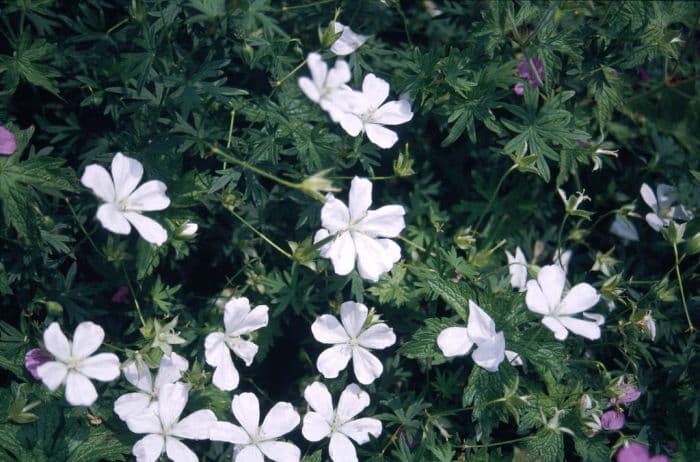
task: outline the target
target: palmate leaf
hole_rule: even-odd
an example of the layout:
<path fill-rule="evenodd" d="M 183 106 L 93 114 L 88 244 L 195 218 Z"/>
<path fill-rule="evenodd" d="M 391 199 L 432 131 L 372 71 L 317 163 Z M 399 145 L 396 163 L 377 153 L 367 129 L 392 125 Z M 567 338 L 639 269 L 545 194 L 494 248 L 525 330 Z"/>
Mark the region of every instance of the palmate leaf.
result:
<path fill-rule="evenodd" d="M 437 336 L 445 329 L 455 325 L 454 321 L 444 318 L 430 318 L 425 320 L 425 326 L 416 330 L 411 339 L 401 347 L 401 353 L 408 358 L 417 359 L 435 365 L 446 362 L 446 359 L 439 349 L 437 343 Z"/>
<path fill-rule="evenodd" d="M 60 92 L 52 79 L 61 75 L 54 68 L 47 64 L 55 54 L 56 47 L 42 39 L 34 40 L 26 31 L 16 40 L 13 56 L 0 55 L 0 74 L 5 74 L 4 79 L 5 85 L 11 94 L 15 91 L 20 79 L 24 79 L 31 84 L 42 88 L 56 95 Z"/>

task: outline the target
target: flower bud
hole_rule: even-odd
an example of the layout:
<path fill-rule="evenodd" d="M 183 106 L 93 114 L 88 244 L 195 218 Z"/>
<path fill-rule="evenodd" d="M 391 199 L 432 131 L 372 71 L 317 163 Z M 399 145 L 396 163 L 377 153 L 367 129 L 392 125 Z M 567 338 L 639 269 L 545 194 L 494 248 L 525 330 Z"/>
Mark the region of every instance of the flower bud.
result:
<path fill-rule="evenodd" d="M 656 324 L 651 314 L 651 311 L 648 311 L 641 320 L 636 323 L 639 328 L 649 336 L 652 341 L 655 341 L 656 333 Z"/>
<path fill-rule="evenodd" d="M 614 409 L 605 412 L 601 417 L 601 428 L 604 430 L 610 430 L 608 431 L 618 430 L 624 427 L 625 423 L 625 417 L 623 412 Z"/>
<path fill-rule="evenodd" d="M 48 353 L 40 348 L 33 348 L 25 353 L 24 363 L 25 367 L 35 380 L 41 380 L 37 372 L 37 368 L 41 365 L 49 361 L 53 361 L 53 357 Z"/>
<path fill-rule="evenodd" d="M 176 235 L 178 238 L 185 239 L 193 238 L 199 229 L 197 223 L 187 222 L 180 227 L 177 232 Z"/>
<path fill-rule="evenodd" d="M 49 301 L 47 302 L 46 303 L 46 307 L 48 312 L 53 315 L 61 315 L 63 312 L 63 308 L 61 304 L 57 302 L 53 301 Z"/>
<path fill-rule="evenodd" d="M 326 169 L 306 178 L 301 184 L 301 188 L 308 193 L 313 195 L 320 194 L 323 192 L 338 192 L 342 190 L 332 185 L 332 181 L 326 178 L 331 169 Z"/>

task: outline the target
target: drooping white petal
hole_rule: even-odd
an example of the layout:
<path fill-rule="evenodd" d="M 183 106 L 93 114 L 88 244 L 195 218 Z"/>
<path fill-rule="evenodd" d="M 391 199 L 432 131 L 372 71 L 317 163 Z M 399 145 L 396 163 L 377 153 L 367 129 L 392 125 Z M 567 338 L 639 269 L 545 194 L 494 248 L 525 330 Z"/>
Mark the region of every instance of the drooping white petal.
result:
<path fill-rule="evenodd" d="M 381 125 L 374 123 L 364 123 L 364 129 L 370 141 L 382 149 L 390 149 L 399 139 L 397 134 L 395 131 L 388 129 Z"/>
<path fill-rule="evenodd" d="M 166 428 L 172 427 L 178 420 L 188 400 L 188 395 L 189 387 L 181 383 L 174 383 L 172 384 L 165 384 L 160 388 L 158 398 L 158 414 L 163 425 Z"/>
<path fill-rule="evenodd" d="M 54 361 L 49 361 L 37 367 L 37 374 L 45 385 L 52 391 L 54 391 L 65 381 L 68 371 L 66 365 L 62 362 Z"/>
<path fill-rule="evenodd" d="M 145 392 L 149 393 L 153 391 L 153 383 L 151 371 L 143 360 L 132 360 L 127 363 L 123 370 L 124 375 L 128 382 Z"/>
<path fill-rule="evenodd" d="M 369 73 L 364 77 L 362 85 L 362 93 L 369 103 L 374 109 L 378 109 L 387 98 L 389 94 L 390 87 L 389 83 L 373 74 L 374 73 Z"/>
<path fill-rule="evenodd" d="M 317 318 L 312 325 L 311 329 L 313 336 L 318 342 L 326 344 L 335 344 L 347 342 L 350 338 L 349 338 L 345 329 L 340 323 L 334 315 L 324 314 Z"/>
<path fill-rule="evenodd" d="M 329 244 L 326 252 L 321 254 L 323 256 L 331 259 L 335 273 L 342 276 L 350 273 L 353 269 L 355 265 L 356 250 L 354 242 L 351 236 L 350 232 L 342 232 L 331 242 Z"/>
<path fill-rule="evenodd" d="M 230 391 L 236 388 L 239 382 L 239 375 L 233 363 L 228 345 L 225 342 L 225 335 L 222 333 L 212 333 L 207 336 L 205 340 L 205 359 L 208 364 L 216 368 L 212 378 L 213 384 L 218 388 L 225 391 Z"/>
<path fill-rule="evenodd" d="M 529 280 L 526 285 L 527 292 L 526 295 L 526 304 L 529 310 L 539 314 L 548 315 L 551 309 L 547 300 L 540 286 L 536 280 Z"/>
<path fill-rule="evenodd" d="M 111 171 L 114 183 L 115 191 L 115 201 L 119 202 L 127 198 L 134 190 L 140 181 L 143 175 L 143 167 L 141 163 L 135 159 L 126 156 L 119 152 L 113 157 L 111 165 Z"/>
<path fill-rule="evenodd" d="M 249 445 L 239 450 L 235 455 L 234 462 L 264 462 L 264 457 L 262 453 L 257 446 Z"/>
<path fill-rule="evenodd" d="M 65 362 L 71 357 L 71 347 L 69 342 L 57 322 L 52 322 L 43 334 L 43 338 L 45 347 L 57 360 Z"/>
<path fill-rule="evenodd" d="M 151 396 L 140 392 L 128 393 L 120 396 L 114 403 L 114 412 L 118 415 L 121 420 L 125 421 L 129 418 L 142 412 L 151 404 Z"/>
<path fill-rule="evenodd" d="M 307 57 L 307 63 L 314 83 L 319 89 L 324 87 L 328 70 L 328 66 L 323 60 L 320 54 L 316 53 L 310 53 Z"/>
<path fill-rule="evenodd" d="M 106 202 L 113 202 L 115 198 L 115 194 L 114 185 L 111 177 L 105 168 L 97 164 L 93 164 L 86 167 L 83 175 L 80 181 L 86 187 L 92 190 L 95 195 Z"/>
<path fill-rule="evenodd" d="M 401 206 L 397 205 L 388 205 L 375 210 L 368 211 L 364 219 L 355 225 L 355 229 L 365 234 L 370 237 L 383 237 L 390 238 L 397 237 L 405 227 L 404 215 L 406 210 Z"/>
<path fill-rule="evenodd" d="M 334 413 L 332 401 L 332 397 L 325 385 L 319 382 L 314 382 L 307 386 L 304 391 L 304 397 L 310 407 L 320 415 L 324 419 L 328 422 L 333 421 Z"/>
<path fill-rule="evenodd" d="M 236 356 L 243 360 L 246 366 L 250 366 L 251 365 L 258 350 L 258 346 L 254 343 L 250 341 L 238 338 L 229 341 L 230 346 Z"/>
<path fill-rule="evenodd" d="M 549 329 L 554 333 L 556 339 L 561 341 L 565 340 L 568 336 L 568 331 L 566 327 L 561 323 L 559 319 L 551 316 L 544 316 L 541 322 Z"/>
<path fill-rule="evenodd" d="M 343 424 L 340 429 L 341 432 L 359 444 L 364 444 L 370 441 L 370 435 L 376 438 L 382 433 L 382 424 L 378 419 L 372 418 L 360 418 Z"/>
<path fill-rule="evenodd" d="M 131 230 L 131 226 L 125 217 L 123 212 L 117 209 L 113 203 L 105 203 L 98 207 L 96 216 L 104 228 L 117 234 L 128 235 Z"/>
<path fill-rule="evenodd" d="M 351 54 L 359 47 L 364 44 L 368 37 L 354 32 L 348 27 L 338 22 L 334 22 L 334 27 L 335 33 L 341 33 L 341 35 L 333 44 L 330 49 L 336 56 L 343 56 Z"/>
<path fill-rule="evenodd" d="M 566 316 L 560 316 L 558 319 L 564 327 L 575 334 L 582 336 L 591 340 L 595 340 L 599 339 L 601 335 L 601 331 L 599 326 L 596 322 L 588 321 Z"/>
<path fill-rule="evenodd" d="M 124 204 L 126 210 L 137 211 L 141 212 L 146 211 L 156 211 L 166 209 L 170 204 L 170 200 L 165 194 L 167 187 L 163 182 L 156 180 L 151 180 L 138 187 L 127 199 Z"/>
<path fill-rule="evenodd" d="M 98 396 L 95 388 L 91 381 L 85 376 L 80 373 L 73 371 L 69 371 L 66 379 L 65 396 L 67 401 L 74 406 L 90 406 L 95 402 Z"/>
<path fill-rule="evenodd" d="M 615 218 L 610 228 L 610 232 L 619 237 L 626 240 L 631 241 L 638 241 L 639 237 L 638 233 L 634 225 L 626 218 L 618 214 L 616 214 Z"/>
<path fill-rule="evenodd" d="M 210 429 L 210 439 L 214 441 L 220 441 L 232 443 L 238 445 L 245 445 L 251 443 L 251 438 L 245 431 L 243 428 L 228 422 L 221 422 L 219 421 L 212 425 Z"/>
<path fill-rule="evenodd" d="M 492 339 L 496 333 L 495 328 L 495 322 L 484 310 L 471 300 L 469 300 L 469 316 L 467 330 L 469 338 L 474 342 L 478 344 Z"/>
<path fill-rule="evenodd" d="M 302 430 L 302 434 L 307 441 L 315 442 L 319 441 L 329 435 L 331 431 L 331 428 L 328 422 L 320 413 L 311 411 L 306 414 L 303 419 Z"/>
<path fill-rule="evenodd" d="M 585 312 L 584 311 L 583 316 L 584 317 L 591 320 L 600 326 L 604 324 L 605 320 L 605 316 L 602 315 L 597 313 L 589 313 Z"/>
<path fill-rule="evenodd" d="M 640 192 L 642 198 L 647 205 L 655 211 L 658 211 L 658 204 L 656 196 L 653 191 L 651 187 L 647 184 L 643 183 L 641 187 Z"/>
<path fill-rule="evenodd" d="M 90 378 L 102 381 L 110 381 L 119 377 L 120 371 L 120 362 L 118 357 L 112 353 L 101 353 L 82 360 L 78 369 L 80 373 Z"/>
<path fill-rule="evenodd" d="M 339 344 L 324 350 L 319 356 L 316 362 L 317 370 L 326 378 L 334 378 L 338 377 L 339 373 L 346 368 L 349 361 L 352 356 L 352 348 L 347 344 Z"/>
<path fill-rule="evenodd" d="M 266 441 L 258 444 L 258 447 L 263 454 L 268 458 L 276 462 L 299 462 L 301 455 L 301 451 L 296 445 L 287 442 L 271 441 Z"/>
<path fill-rule="evenodd" d="M 143 239 L 158 246 L 162 245 L 167 239 L 167 231 L 159 223 L 152 219 L 135 212 L 124 212 L 123 215 L 136 229 Z"/>
<path fill-rule="evenodd" d="M 332 434 L 329 446 L 329 456 L 333 462 L 358 462 L 357 456 L 355 448 L 349 438 L 338 432 Z"/>
<path fill-rule="evenodd" d="M 564 314 L 569 315 L 584 311 L 592 307 L 600 301 L 600 295 L 597 290 L 587 283 L 579 283 L 568 292 L 562 301 L 558 312 L 560 315 Z"/>
<path fill-rule="evenodd" d="M 366 385 L 370 384 L 379 377 L 380 377 L 383 371 L 383 366 L 379 359 L 363 347 L 357 346 L 352 349 L 353 364 L 353 368 L 355 375 L 360 383 Z"/>
<path fill-rule="evenodd" d="M 557 249 L 554 254 L 552 261 L 555 265 L 560 267 L 564 271 L 565 275 L 568 271 L 569 264 L 572 256 L 572 251 L 570 250 Z"/>
<path fill-rule="evenodd" d="M 549 265 L 542 267 L 537 277 L 537 281 L 546 299 L 550 309 L 557 306 L 559 304 L 566 280 L 566 275 L 563 269 L 557 265 Z"/>
<path fill-rule="evenodd" d="M 382 322 L 371 326 L 359 335 L 358 342 L 360 346 L 371 349 L 384 349 L 394 344 L 396 340 L 396 336 L 392 328 Z"/>
<path fill-rule="evenodd" d="M 352 234 L 357 254 L 357 268 L 359 273 L 362 278 L 374 282 L 378 281 L 382 274 L 386 273 L 393 267 L 395 254 L 389 254 L 378 239 L 371 238 L 360 232 L 352 232 Z"/>
<path fill-rule="evenodd" d="M 672 186 L 665 184 L 658 184 L 656 190 L 657 210 L 661 210 L 670 207 L 678 198 L 678 193 L 676 189 Z"/>
<path fill-rule="evenodd" d="M 353 418 L 365 409 L 370 403 L 370 396 L 357 385 L 353 383 L 346 387 L 341 394 L 339 399 L 336 413 L 338 418 L 341 423 L 345 423 Z"/>
<path fill-rule="evenodd" d="M 505 358 L 505 340 L 503 332 L 499 332 L 494 336 L 483 342 L 477 344 L 477 348 L 472 354 L 472 358 L 476 364 L 490 372 L 496 372 L 498 369 L 500 364 Z"/>
<path fill-rule="evenodd" d="M 406 123 L 412 119 L 413 115 L 409 101 L 405 100 L 397 100 L 388 102 L 375 111 L 372 117 L 372 121 L 375 123 L 385 125 L 396 125 Z"/>
<path fill-rule="evenodd" d="M 300 77 L 298 80 L 298 84 L 303 92 L 308 98 L 314 102 L 318 103 L 320 99 L 321 95 L 319 90 L 312 80 L 307 77 Z"/>
<path fill-rule="evenodd" d="M 509 350 L 505 350 L 505 354 L 506 358 L 511 365 L 516 366 L 520 366 L 524 365 L 522 357 L 517 353 L 513 351 Z"/>
<path fill-rule="evenodd" d="M 335 198 L 332 194 L 328 194 L 325 202 L 321 210 L 321 214 L 322 226 L 331 233 L 336 233 L 347 228 L 350 224 L 350 218 L 349 211 L 343 202 Z"/>
<path fill-rule="evenodd" d="M 277 402 L 270 410 L 264 419 L 261 428 L 261 433 L 265 439 L 275 439 L 292 431 L 300 422 L 300 416 L 289 402 Z"/>
<path fill-rule="evenodd" d="M 340 313 L 343 326 L 350 338 L 357 338 L 363 326 L 367 319 L 368 313 L 368 309 L 364 304 L 351 301 L 345 301 L 340 308 Z"/>
<path fill-rule="evenodd" d="M 187 371 L 189 364 L 186 359 L 174 352 L 172 352 L 170 356 L 164 355 L 161 359 L 157 375 L 155 381 L 155 387 L 159 389 L 164 384 L 169 383 L 173 383 L 180 379 L 185 371 Z"/>
<path fill-rule="evenodd" d="M 516 247 L 515 256 L 506 251 L 509 266 L 510 282 L 511 286 L 522 292 L 526 289 L 527 277 L 527 262 L 523 253 L 520 247 Z"/>
<path fill-rule="evenodd" d="M 197 455 L 183 443 L 176 438 L 167 436 L 165 442 L 166 453 L 173 462 L 199 462 Z"/>
<path fill-rule="evenodd" d="M 163 435 L 154 434 L 150 434 L 136 442 L 132 449 L 132 453 L 136 458 L 136 462 L 156 462 L 163 451 L 165 441 Z"/>
<path fill-rule="evenodd" d="M 344 87 L 347 82 L 351 79 L 351 73 L 349 64 L 345 61 L 339 58 L 335 63 L 334 67 L 330 69 L 326 78 L 326 87 L 333 89 L 340 89 Z"/>
<path fill-rule="evenodd" d="M 210 410 L 204 409 L 192 413 L 175 424 L 171 430 L 171 434 L 177 437 L 185 439 L 202 440 L 209 439 L 210 431 L 212 427 L 217 421 L 215 414 Z"/>
<path fill-rule="evenodd" d="M 646 222 L 656 231 L 658 232 L 666 225 L 668 221 L 661 218 L 655 213 L 646 213 L 645 218 Z"/>
<path fill-rule="evenodd" d="M 232 410 L 234 415 L 245 431 L 250 435 L 255 435 L 258 431 L 260 415 L 259 404 L 257 397 L 252 393 L 241 393 L 233 397 L 232 404 Z"/>
<path fill-rule="evenodd" d="M 437 340 L 438 345 L 444 356 L 448 357 L 461 356 L 467 354 L 474 344 L 469 337 L 466 328 L 460 327 L 451 327 L 445 329 L 438 335 Z"/>
<path fill-rule="evenodd" d="M 365 178 L 362 178 L 355 176 L 351 182 L 351 185 L 349 193 L 349 207 L 350 221 L 354 223 L 364 218 L 368 210 L 372 203 L 372 191 L 373 187 L 371 181 Z"/>
<path fill-rule="evenodd" d="M 345 112 L 341 112 L 334 115 L 336 120 L 341 126 L 350 136 L 355 137 L 359 135 L 362 131 L 364 125 L 361 119 L 357 115 L 350 113 Z"/>
<path fill-rule="evenodd" d="M 157 434 L 162 432 L 161 422 L 155 409 L 147 407 L 144 411 L 131 416 L 126 421 L 128 427 L 131 432 L 139 434 Z"/>

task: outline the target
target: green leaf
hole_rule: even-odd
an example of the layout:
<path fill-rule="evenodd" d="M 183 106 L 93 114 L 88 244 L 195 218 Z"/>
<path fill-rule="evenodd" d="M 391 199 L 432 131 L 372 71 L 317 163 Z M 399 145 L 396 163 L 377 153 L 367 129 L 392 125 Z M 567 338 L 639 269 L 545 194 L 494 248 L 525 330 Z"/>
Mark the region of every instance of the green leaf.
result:
<path fill-rule="evenodd" d="M 564 452 L 563 437 L 562 433 L 542 428 L 535 436 L 527 441 L 527 447 L 530 459 L 544 462 L 556 462 L 564 460 Z"/>
<path fill-rule="evenodd" d="M 441 331 L 449 327 L 456 326 L 452 320 L 444 318 L 430 318 L 425 320 L 425 326 L 418 328 L 409 341 L 401 347 L 401 352 L 405 357 L 426 361 L 433 365 L 444 363 L 446 359 L 439 349 L 437 343 L 437 337 Z"/>
<path fill-rule="evenodd" d="M 10 92 L 14 93 L 21 77 L 31 84 L 42 88 L 58 96 L 59 92 L 55 83 L 52 79 L 61 75 L 53 67 L 47 64 L 56 55 L 56 47 L 42 39 L 33 40 L 29 33 L 25 32 L 16 40 L 13 56 L 0 55 L 0 74 L 5 73 L 5 84 Z"/>
<path fill-rule="evenodd" d="M 131 447 L 122 441 L 113 433 L 103 426 L 98 426 L 94 427 L 90 427 L 89 436 L 70 452 L 67 462 L 81 462 L 122 461 L 126 460 L 125 455 L 131 453 Z"/>

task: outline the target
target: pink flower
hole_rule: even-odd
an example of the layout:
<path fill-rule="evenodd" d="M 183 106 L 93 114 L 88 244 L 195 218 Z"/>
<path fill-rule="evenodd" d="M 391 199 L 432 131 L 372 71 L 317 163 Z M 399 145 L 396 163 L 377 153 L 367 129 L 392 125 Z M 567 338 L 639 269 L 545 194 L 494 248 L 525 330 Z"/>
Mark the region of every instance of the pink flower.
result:
<path fill-rule="evenodd" d="M 641 393 L 635 385 L 625 383 L 624 376 L 619 382 L 616 387 L 615 391 L 617 395 L 616 397 L 610 399 L 609 403 L 611 406 L 615 406 L 623 404 L 629 404 L 639 399 Z"/>
<path fill-rule="evenodd" d="M 532 89 L 538 88 L 543 83 L 544 73 L 543 61 L 538 56 L 532 56 L 529 60 L 525 56 L 517 66 L 519 77 L 526 79 Z M 516 94 L 523 95 L 525 90 L 524 82 L 520 82 L 515 85 L 514 90 Z"/>
<path fill-rule="evenodd" d="M 112 302 L 117 303 L 127 304 L 129 301 L 129 290 L 127 286 L 122 286 L 117 289 L 117 291 L 112 295 L 111 300 Z"/>
<path fill-rule="evenodd" d="M 11 155 L 16 151 L 17 147 L 16 139 L 13 133 L 3 126 L 0 126 L 0 154 L 5 155 Z"/>
<path fill-rule="evenodd" d="M 618 430 L 624 427 L 625 421 L 625 417 L 622 411 L 613 410 L 609 410 L 604 413 L 601 417 L 601 428 L 604 430 Z"/>
<path fill-rule="evenodd" d="M 41 380 L 40 376 L 37 373 L 37 368 L 43 364 L 54 359 L 50 354 L 40 348 L 34 348 L 26 352 L 24 361 L 25 367 L 35 380 Z"/>
<path fill-rule="evenodd" d="M 650 457 L 648 448 L 640 443 L 632 442 L 619 450 L 617 454 L 617 462 L 670 462 L 670 457 L 663 455 L 659 455 Z"/>

